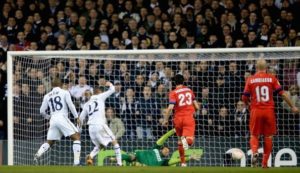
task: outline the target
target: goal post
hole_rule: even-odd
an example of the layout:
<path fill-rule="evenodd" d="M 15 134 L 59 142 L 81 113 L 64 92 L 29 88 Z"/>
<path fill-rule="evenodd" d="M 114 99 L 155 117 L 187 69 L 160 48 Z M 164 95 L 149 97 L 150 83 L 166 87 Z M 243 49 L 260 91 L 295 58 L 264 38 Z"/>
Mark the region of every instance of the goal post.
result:
<path fill-rule="evenodd" d="M 277 75 L 285 90 L 289 90 L 295 102 L 300 104 L 299 96 L 300 72 L 300 47 L 286 47 L 284 48 L 237 48 L 215 49 L 137 50 L 73 51 L 9 51 L 7 55 L 8 109 L 8 165 L 31 165 L 34 154 L 38 149 L 41 143 L 46 140 L 47 122 L 36 115 L 28 119 L 29 114 L 35 114 L 40 105 L 36 102 L 41 96 L 36 93 L 39 82 L 34 82 L 31 75 L 43 81 L 44 90 L 48 92 L 50 87 L 50 82 L 53 74 L 68 82 L 66 86 L 74 99 L 78 112 L 85 100 L 83 93 L 78 94 L 79 90 L 74 89 L 78 83 L 81 76 L 86 78 L 87 85 L 102 85 L 104 80 L 109 80 L 116 85 L 121 84 L 120 92 L 121 96 L 118 101 L 107 99 L 108 106 L 113 108 L 117 117 L 124 123 L 125 132 L 120 139 L 122 151 L 131 151 L 135 149 L 144 149 L 151 148 L 160 135 L 168 130 L 160 125 L 160 119 L 163 115 L 164 109 L 168 102 L 167 94 L 172 87 L 170 80 L 174 74 L 180 73 L 185 76 L 186 84 L 195 90 L 196 98 L 201 104 L 202 110 L 196 114 L 196 140 L 192 149 L 200 149 L 204 152 L 200 161 L 193 161 L 189 165 L 200 166 L 224 166 L 225 153 L 232 148 L 239 148 L 243 150 L 247 158 L 239 162 L 235 161 L 234 165 L 249 166 L 249 152 L 247 123 L 249 112 L 240 112 L 246 117 L 236 117 L 238 104 L 245 79 L 245 75 L 252 75 L 255 69 L 253 62 L 260 57 L 267 59 L 271 66 L 269 71 Z M 299 131 L 299 117 L 292 115 L 280 99 L 276 100 L 279 134 L 274 140 L 274 149 L 270 162 L 271 166 L 284 166 L 284 164 L 291 166 L 299 166 L 300 157 L 299 148 L 300 144 Z M 61 142 L 44 156 L 42 163 L 46 164 L 69 165 L 72 155 L 69 139 L 63 138 Z M 19 99 L 16 105 L 14 95 L 14 87 L 18 84 L 17 90 L 21 90 L 24 82 L 31 92 L 26 100 Z M 87 132 L 84 131 L 82 141 L 83 151 L 80 158 L 84 160 L 86 154 L 93 149 Z M 173 137 L 166 142 L 175 156 L 177 138 Z M 142 89 L 135 83 L 139 76 L 143 77 Z M 135 114 L 132 113 L 131 102 L 126 102 L 134 96 Z M 89 76 L 93 67 L 96 71 L 97 77 L 93 78 Z M 147 92 L 150 92 L 150 102 L 146 98 Z M 297 91 L 291 89 L 291 86 L 297 87 Z M 13 118 L 17 113 L 19 119 Z M 142 124 L 151 121 L 147 126 Z M 87 69 L 79 69 L 82 65 Z M 37 75 L 41 71 L 42 77 Z M 22 91 L 18 91 L 19 97 Z M 71 68 L 73 62 L 75 66 Z M 53 73 L 53 68 L 57 71 Z"/>

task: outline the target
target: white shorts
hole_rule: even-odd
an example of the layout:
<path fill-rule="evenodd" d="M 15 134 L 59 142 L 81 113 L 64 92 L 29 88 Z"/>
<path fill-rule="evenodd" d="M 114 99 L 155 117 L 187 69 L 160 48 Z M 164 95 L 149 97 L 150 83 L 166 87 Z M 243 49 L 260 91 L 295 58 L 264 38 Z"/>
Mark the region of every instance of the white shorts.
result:
<path fill-rule="evenodd" d="M 50 126 L 47 135 L 47 140 L 60 140 L 63 134 L 66 137 L 74 134 L 79 131 L 78 130 L 75 126 L 68 118 L 62 117 L 53 117 L 53 115 L 50 121 Z"/>
<path fill-rule="evenodd" d="M 100 124 L 98 125 L 89 125 L 89 134 L 91 139 L 94 144 L 95 145 L 99 147 L 101 144 L 106 147 L 106 146 L 114 140 L 116 139 L 114 135 L 110 129 L 106 124 Z"/>

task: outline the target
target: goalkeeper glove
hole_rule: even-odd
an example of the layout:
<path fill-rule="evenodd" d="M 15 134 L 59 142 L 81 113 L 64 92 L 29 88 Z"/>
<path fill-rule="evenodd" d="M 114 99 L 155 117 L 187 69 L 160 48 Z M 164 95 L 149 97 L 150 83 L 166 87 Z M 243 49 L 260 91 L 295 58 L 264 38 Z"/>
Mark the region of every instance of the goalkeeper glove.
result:
<path fill-rule="evenodd" d="M 194 160 L 199 161 L 201 157 L 201 155 L 197 154 L 191 154 L 190 156 L 190 160 Z"/>

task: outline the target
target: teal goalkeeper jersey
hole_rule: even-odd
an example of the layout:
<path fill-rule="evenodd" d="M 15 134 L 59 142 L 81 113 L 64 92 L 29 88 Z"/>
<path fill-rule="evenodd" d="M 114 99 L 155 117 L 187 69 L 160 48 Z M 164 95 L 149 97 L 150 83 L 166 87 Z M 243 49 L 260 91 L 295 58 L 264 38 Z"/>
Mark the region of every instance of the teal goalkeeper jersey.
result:
<path fill-rule="evenodd" d="M 155 148 L 153 149 L 137 151 L 135 152 L 136 158 L 136 159 L 139 163 L 144 164 L 148 166 L 166 166 L 168 162 L 168 160 L 167 159 L 163 159 L 163 157 L 160 152 L 159 149 Z"/>

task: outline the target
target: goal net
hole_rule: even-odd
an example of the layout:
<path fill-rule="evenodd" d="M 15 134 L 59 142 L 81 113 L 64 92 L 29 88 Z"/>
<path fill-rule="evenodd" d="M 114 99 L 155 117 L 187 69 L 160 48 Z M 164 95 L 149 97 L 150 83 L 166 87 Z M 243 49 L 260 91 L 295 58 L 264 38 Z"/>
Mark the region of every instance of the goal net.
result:
<path fill-rule="evenodd" d="M 173 87 L 171 80 L 175 74 L 183 74 L 185 81 L 185 85 L 189 87 L 195 92 L 196 98 L 201 106 L 201 110 L 195 115 L 196 123 L 195 143 L 188 154 L 195 152 L 202 155 L 200 161 L 192 161 L 187 164 L 194 166 L 249 166 L 251 155 L 249 144 L 249 133 L 248 129 L 249 111 L 240 99 L 244 86 L 246 78 L 255 72 L 255 60 L 262 57 L 268 60 L 268 72 L 274 74 L 279 80 L 284 89 L 295 104 L 300 107 L 299 87 L 300 83 L 300 49 L 294 48 L 275 48 L 260 49 L 170 50 L 123 51 L 106 51 L 18 52 L 9 52 L 8 59 L 9 135 L 8 156 L 10 165 L 32 165 L 34 155 L 46 138 L 49 122 L 42 117 L 39 112 L 43 96 L 51 90 L 51 79 L 60 78 L 63 82 L 63 88 L 71 93 L 74 103 L 79 113 L 92 92 L 92 88 L 96 86 L 103 86 L 107 80 L 115 84 L 116 92 L 106 100 L 106 114 L 109 125 L 116 136 L 124 152 L 129 152 L 139 149 L 149 149 L 153 147 L 157 139 L 172 128 L 172 121 L 168 127 L 162 126 L 162 119 L 168 105 L 168 93 Z M 294 115 L 280 97 L 274 96 L 276 103 L 276 109 L 278 134 L 274 139 L 274 148 L 269 161 L 269 166 L 299 166 L 300 150 L 299 125 L 299 115 Z M 62 137 L 41 159 L 43 165 L 71 165 L 73 158 L 71 139 Z M 81 161 L 84 162 L 86 156 L 93 148 L 88 133 L 88 127 L 84 126 L 81 134 L 82 146 Z M 177 136 L 171 136 L 164 145 L 171 149 L 169 160 L 178 157 L 177 144 Z M 239 148 L 246 154 L 244 159 L 237 161 L 226 160 L 226 154 L 233 148 Z M 111 165 L 106 156 L 111 156 L 111 147 L 99 152 L 97 165 Z"/>

